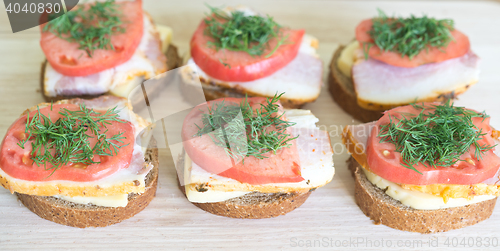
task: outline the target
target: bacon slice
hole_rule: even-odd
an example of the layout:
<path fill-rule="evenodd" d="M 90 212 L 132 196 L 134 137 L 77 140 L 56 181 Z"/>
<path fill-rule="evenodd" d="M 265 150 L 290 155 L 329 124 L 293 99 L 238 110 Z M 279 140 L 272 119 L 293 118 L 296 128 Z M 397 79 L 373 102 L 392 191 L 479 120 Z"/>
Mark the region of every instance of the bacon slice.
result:
<path fill-rule="evenodd" d="M 127 83 L 131 80 L 137 77 L 150 78 L 167 70 L 165 55 L 161 52 L 161 41 L 157 31 L 151 19 L 148 15 L 144 15 L 144 33 L 140 43 L 135 53 L 130 60 L 113 68 L 91 75 L 80 77 L 74 77 L 62 75 L 56 71 L 47 63 L 45 70 L 45 76 L 44 83 L 46 96 L 53 97 L 58 96 L 99 95 L 107 92 L 116 86 Z"/>
<path fill-rule="evenodd" d="M 181 75 L 186 83 L 190 83 L 191 73 L 194 71 L 206 82 L 219 87 L 228 88 L 254 96 L 266 96 L 271 97 L 277 93 L 284 93 L 282 98 L 296 101 L 307 102 L 315 100 L 319 95 L 322 83 L 322 71 L 323 69 L 322 62 L 316 54 L 315 46 L 317 46 L 317 40 L 309 35 L 305 34 L 303 38 L 297 56 L 287 65 L 270 76 L 247 82 L 227 82 L 213 78 L 207 74 L 197 66 L 193 59 L 188 60 L 187 66 L 183 67 L 183 75 Z"/>
<path fill-rule="evenodd" d="M 413 68 L 407 68 L 392 66 L 374 59 L 364 60 L 363 55 L 356 55 L 359 57 L 352 69 L 352 74 L 354 86 L 358 100 L 358 104 L 364 108 L 371 109 L 378 107 L 389 109 L 393 107 L 410 103 L 417 101 L 430 101 L 436 99 L 441 95 L 445 95 L 453 92 L 457 94 L 462 92 L 478 81 L 479 69 L 479 57 L 471 51 L 461 57 L 444 61 L 445 62 L 428 64 Z"/>

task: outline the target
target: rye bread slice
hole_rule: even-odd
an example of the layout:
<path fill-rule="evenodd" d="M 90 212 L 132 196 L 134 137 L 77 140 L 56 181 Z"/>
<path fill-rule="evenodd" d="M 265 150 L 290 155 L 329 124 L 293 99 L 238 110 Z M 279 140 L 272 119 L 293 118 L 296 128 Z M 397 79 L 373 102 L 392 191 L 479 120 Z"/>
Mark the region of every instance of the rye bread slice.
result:
<path fill-rule="evenodd" d="M 304 193 L 267 193 L 253 192 L 245 195 L 220 202 L 206 203 L 198 203 L 192 202 L 196 207 L 213 214 L 232 218 L 253 219 L 271 218 L 286 214 L 292 211 L 302 205 L 313 191 L 309 191 Z M 182 174 L 178 176 L 178 186 L 182 193 L 186 196 L 185 187 L 180 184 L 179 179 L 183 177 L 183 171 Z M 178 157 L 177 166 L 184 167 L 184 155 Z"/>
<path fill-rule="evenodd" d="M 45 88 L 44 84 L 45 72 L 45 68 L 47 64 L 47 59 L 41 64 L 40 83 L 41 92 L 46 102 L 53 102 L 65 99 L 78 98 L 86 99 L 90 99 L 98 97 L 104 95 L 113 95 L 109 93 L 110 92 L 96 95 L 85 95 L 67 96 L 63 96 L 59 95 L 54 97 L 50 97 L 45 95 Z M 167 69 L 171 70 L 181 66 L 183 62 L 181 57 L 179 56 L 177 46 L 170 44 L 165 54 L 167 58 Z M 132 102 L 133 106 L 141 102 Z M 154 91 L 154 89 L 151 89 L 152 94 Z"/>
<path fill-rule="evenodd" d="M 330 63 L 330 72 L 328 75 L 328 79 L 329 91 L 336 103 L 346 112 L 356 119 L 364 123 L 377 120 L 382 117 L 383 113 L 386 109 L 379 107 L 375 104 L 370 104 L 374 107 L 372 110 L 361 107 L 358 103 L 356 94 L 352 78 L 343 74 L 338 67 L 337 62 L 345 46 L 340 46 L 335 52 Z M 455 99 L 457 95 L 464 92 L 469 86 L 468 84 L 464 89 L 460 89 L 447 93 L 440 94 L 436 99 L 430 99 L 424 101 L 433 101 L 444 102 L 450 99 Z"/>
<path fill-rule="evenodd" d="M 42 218 L 52 221 L 56 223 L 73 227 L 83 228 L 90 227 L 103 227 L 118 223 L 135 215 L 147 207 L 156 194 L 158 178 L 158 170 L 159 164 L 158 151 L 154 139 L 152 139 L 150 145 L 145 154 L 145 162 L 151 163 L 154 167 L 147 175 L 145 179 L 145 192 L 141 194 L 133 193 L 129 194 L 128 199 L 128 203 L 126 207 L 109 207 L 97 206 L 90 204 L 80 204 L 67 201 L 50 196 L 38 196 L 15 193 L 20 201 L 30 210 Z"/>
<path fill-rule="evenodd" d="M 348 161 L 348 166 L 355 180 L 355 201 L 363 213 L 374 221 L 375 224 L 382 224 L 400 230 L 423 233 L 428 233 L 443 232 L 476 224 L 490 217 L 494 209 L 497 198 L 465 206 L 434 210 L 418 210 L 407 206 L 387 195 L 385 191 L 372 184 L 366 177 L 359 164 L 351 157 Z"/>

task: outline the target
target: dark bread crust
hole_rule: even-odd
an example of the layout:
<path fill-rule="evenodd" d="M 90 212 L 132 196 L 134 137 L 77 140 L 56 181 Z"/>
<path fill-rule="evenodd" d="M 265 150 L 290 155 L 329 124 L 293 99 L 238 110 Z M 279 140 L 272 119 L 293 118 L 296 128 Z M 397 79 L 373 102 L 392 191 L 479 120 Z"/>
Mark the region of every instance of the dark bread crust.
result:
<path fill-rule="evenodd" d="M 145 182 L 145 192 L 141 194 L 129 194 L 127 207 L 106 207 L 91 205 L 78 204 L 56 198 L 49 196 L 36 196 L 16 193 L 20 201 L 30 210 L 42 218 L 52 221 L 56 223 L 69 226 L 82 228 L 91 227 L 103 227 L 118 223 L 131 217 L 138 213 L 147 207 L 156 194 L 158 178 L 158 170 L 159 164 L 158 151 L 154 139 L 151 139 L 150 147 L 145 154 L 145 161 L 153 164 L 153 168 L 146 177 Z"/>
<path fill-rule="evenodd" d="M 335 52 L 333 56 L 332 60 L 330 64 L 330 72 L 328 75 L 328 79 L 329 91 L 333 98 L 340 107 L 346 112 L 352 116 L 356 119 L 362 122 L 369 122 L 377 120 L 382 117 L 383 113 L 383 109 L 378 111 L 365 109 L 359 106 L 354 89 L 353 83 L 351 78 L 343 74 L 337 66 L 337 62 L 340 55 L 345 46 L 340 46 Z"/>
<path fill-rule="evenodd" d="M 220 202 L 208 203 L 191 203 L 199 208 L 213 214 L 232 218 L 253 219 L 258 219 L 276 217 L 292 211 L 302 205 L 308 198 L 312 191 L 309 191 L 304 193 L 266 193 L 254 192 L 235 198 Z M 178 159 L 178 167 L 184 167 L 184 155 Z M 185 187 L 181 185 L 178 178 L 178 186 L 182 193 L 186 196 Z"/>
<path fill-rule="evenodd" d="M 45 72 L 45 68 L 47 63 L 47 59 L 41 64 L 40 83 L 41 92 L 46 102 L 53 102 L 65 99 L 77 98 L 88 99 L 92 99 L 104 95 L 113 95 L 109 93 L 105 93 L 97 95 L 87 95 L 67 96 L 63 96 L 59 95 L 54 97 L 50 97 L 45 95 L 45 88 L 44 84 Z M 182 58 L 178 54 L 178 48 L 174 45 L 170 44 L 165 54 L 167 58 L 167 69 L 170 70 L 182 66 Z"/>
<path fill-rule="evenodd" d="M 348 161 L 348 166 L 355 180 L 355 198 L 356 202 L 363 213 L 374 221 L 375 224 L 382 224 L 400 230 L 423 233 L 428 233 L 443 232 L 476 224 L 490 217 L 493 212 L 497 198 L 465 206 L 444 209 L 432 210 L 419 210 L 411 208 L 385 194 L 385 191 L 373 185 L 366 177 L 359 164 L 351 157 Z"/>

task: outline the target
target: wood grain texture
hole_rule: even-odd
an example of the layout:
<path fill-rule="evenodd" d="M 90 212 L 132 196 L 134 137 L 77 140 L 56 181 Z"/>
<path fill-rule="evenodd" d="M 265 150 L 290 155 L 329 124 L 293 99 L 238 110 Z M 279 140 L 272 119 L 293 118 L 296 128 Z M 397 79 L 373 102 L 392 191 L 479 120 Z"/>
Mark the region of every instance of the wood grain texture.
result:
<path fill-rule="evenodd" d="M 336 174 L 332 182 L 314 192 L 302 206 L 287 215 L 269 219 L 255 220 L 231 219 L 212 215 L 199 209 L 186 200 L 177 187 L 176 177 L 172 157 L 167 149 L 160 149 L 160 172 L 156 197 L 146 209 L 132 218 L 112 226 L 96 229 L 79 229 L 63 226 L 41 219 L 23 206 L 8 190 L 0 189 L 0 249 L 87 249 L 92 248 L 150 250 L 166 249 L 181 250 L 201 249 L 206 250 L 222 248 L 230 250 L 246 248 L 303 250 L 310 244 L 318 249 L 357 250 L 399 250 L 407 244 L 415 250 L 436 250 L 435 241 L 439 243 L 439 250 L 472 250 L 467 246 L 445 246 L 446 238 L 482 238 L 482 246 L 474 245 L 477 250 L 495 249 L 492 245 L 485 247 L 485 238 L 500 240 L 500 207 L 496 208 L 491 218 L 473 226 L 440 234 L 424 235 L 400 231 L 381 225 L 376 225 L 360 211 L 354 200 L 354 182 L 346 166 L 348 155 L 341 142 L 340 135 L 344 125 L 358 123 L 339 108 L 324 86 L 318 101 L 303 107 L 313 111 L 319 118 L 321 127 L 329 131 L 335 153 Z M 460 97 L 456 104 L 480 110 L 486 110 L 492 117 L 491 122 L 494 127 L 500 128 L 500 15 L 500 3 L 491 1 L 330 1 L 325 0 L 309 1 L 288 1 L 268 0 L 248 1 L 236 0 L 230 4 L 245 4 L 271 15 L 280 23 L 295 28 L 302 28 L 319 39 L 320 43 L 319 53 L 324 63 L 324 74 L 326 78 L 328 63 L 338 45 L 348 43 L 354 36 L 354 29 L 359 21 L 375 16 L 377 6 L 390 14 L 395 13 L 404 15 L 425 13 L 440 18 L 454 18 L 458 28 L 469 36 L 473 50 L 482 58 L 480 82 Z M 0 16 L 0 137 L 4 136 L 9 126 L 25 109 L 43 101 L 39 88 L 39 69 L 44 57 L 39 46 L 38 27 L 12 35 L 4 6 L 0 5 Z M 144 0 L 144 7 L 154 18 L 157 23 L 168 25 L 174 28 L 174 41 L 182 55 L 187 52 L 190 36 L 207 10 L 204 0 L 188 1 L 153 1 Z M 207 1 L 214 6 L 227 5 L 229 1 Z"/>

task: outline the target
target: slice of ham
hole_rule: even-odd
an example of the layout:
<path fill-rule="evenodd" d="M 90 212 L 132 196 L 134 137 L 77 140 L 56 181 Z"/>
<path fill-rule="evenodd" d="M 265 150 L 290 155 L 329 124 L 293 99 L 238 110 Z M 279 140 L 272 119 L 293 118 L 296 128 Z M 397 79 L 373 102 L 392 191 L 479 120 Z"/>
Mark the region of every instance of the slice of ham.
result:
<path fill-rule="evenodd" d="M 130 60 L 113 68 L 96 73 L 91 75 L 79 77 L 64 76 L 56 71 L 47 63 L 45 70 L 45 77 L 44 81 L 45 89 L 45 94 L 50 97 L 58 96 L 97 95 L 105 93 L 116 86 L 122 84 L 126 83 L 135 77 L 143 77 L 147 79 L 164 72 L 167 70 L 165 55 L 161 52 L 161 42 L 157 31 L 151 19 L 148 15 L 144 15 L 144 33 L 140 43 L 135 53 Z"/>
<path fill-rule="evenodd" d="M 354 86 L 358 99 L 358 103 L 367 103 L 396 106 L 417 101 L 422 101 L 434 99 L 441 95 L 449 93 L 453 91 L 458 92 L 462 92 L 471 85 L 478 81 L 479 69 L 478 67 L 480 59 L 471 50 L 468 53 L 461 57 L 444 61 L 445 62 L 428 64 L 413 68 L 407 68 L 392 66 L 377 60 L 372 59 L 364 60 L 363 56 L 357 60 L 352 69 L 352 74 Z"/>

